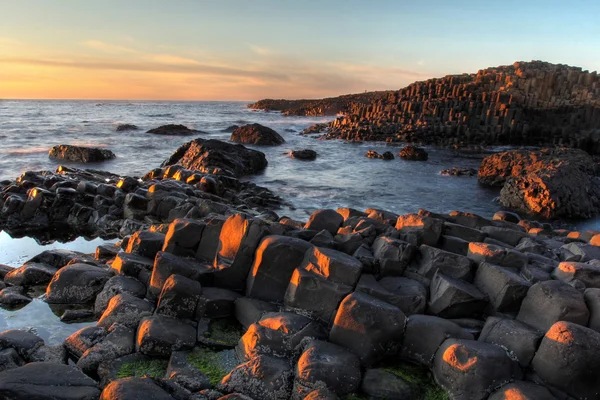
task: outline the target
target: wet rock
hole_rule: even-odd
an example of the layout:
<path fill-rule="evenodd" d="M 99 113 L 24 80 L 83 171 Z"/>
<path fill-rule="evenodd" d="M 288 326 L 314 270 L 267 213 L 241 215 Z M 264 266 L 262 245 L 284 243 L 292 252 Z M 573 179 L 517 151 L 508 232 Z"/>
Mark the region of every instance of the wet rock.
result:
<path fill-rule="evenodd" d="M 292 389 L 293 371 L 287 360 L 280 359 L 270 356 L 262 355 L 254 358 L 245 363 L 238 366 L 224 378 L 219 386 L 224 392 L 236 392 L 241 393 L 256 399 L 273 400 L 288 400 Z"/>
<path fill-rule="evenodd" d="M 403 379 L 392 373 L 381 369 L 367 369 L 360 387 L 361 392 L 366 394 L 373 399 L 408 399 L 413 398 L 414 394 L 410 385 L 405 381 Z"/>
<path fill-rule="evenodd" d="M 179 320 L 163 316 L 155 316 L 142 319 L 138 328 L 137 337 L 136 350 L 148 356 L 166 357 L 170 356 L 171 352 L 193 347 L 196 342 L 196 329 L 193 327 Z"/>
<path fill-rule="evenodd" d="M 600 383 L 596 373 L 600 368 L 600 333 L 588 328 L 570 322 L 560 321 L 552 325 L 544 337 L 532 362 L 533 369 L 544 381 L 566 392 L 576 398 L 596 398 L 600 392 Z"/>
<path fill-rule="evenodd" d="M 261 242 L 257 249 L 254 263 L 247 278 L 246 295 L 252 297 L 268 301 L 282 301 L 293 273 L 295 269 L 303 263 L 305 253 L 313 246 L 309 243 L 300 239 L 282 236 L 267 236 Z"/>
<path fill-rule="evenodd" d="M 93 257 L 89 257 L 82 253 L 70 250 L 60 249 L 54 249 L 50 250 L 46 250 L 30 259 L 27 263 L 40 263 L 49 265 L 59 269 L 65 266 L 75 260 L 80 259 L 86 259 L 92 262 L 94 261 Z"/>
<path fill-rule="evenodd" d="M 120 250 L 120 246 L 112 245 L 108 245 L 101 245 L 96 248 L 96 251 L 94 256 L 96 260 L 104 262 L 114 258 Z"/>
<path fill-rule="evenodd" d="M 193 130 L 183 125 L 172 124 L 168 124 L 147 131 L 147 133 L 162 135 L 176 136 L 197 134 L 202 132 L 195 130 Z"/>
<path fill-rule="evenodd" d="M 346 297 L 340 305 L 329 336 L 330 341 L 350 350 L 360 358 L 363 364 L 370 365 L 378 361 L 397 350 L 404 331 L 406 317 L 400 309 L 366 294 L 358 292 L 354 292 Z"/>
<path fill-rule="evenodd" d="M 104 388 L 100 396 L 100 400 L 174 400 L 173 397 L 159 386 L 155 384 L 151 378 L 145 377 L 131 377 L 127 378 L 122 378 L 113 381 Z"/>
<path fill-rule="evenodd" d="M 270 128 L 254 123 L 256 124 L 250 124 L 244 125 L 234 130 L 230 138 L 230 142 L 249 144 L 257 145 L 274 146 L 282 144 L 286 141 L 277 132 Z"/>
<path fill-rule="evenodd" d="M 399 157 L 406 160 L 417 161 L 426 161 L 428 158 L 428 153 L 424 149 L 411 145 L 406 145 L 398 154 Z"/>
<path fill-rule="evenodd" d="M 446 176 L 473 176 L 477 175 L 478 171 L 476 169 L 472 168 L 459 168 L 455 167 L 453 168 L 441 170 L 440 174 Z"/>
<path fill-rule="evenodd" d="M 17 368 L 25 364 L 25 362 L 17 353 L 13 348 L 6 349 L 0 350 L 0 372 L 11 369 Z"/>
<path fill-rule="evenodd" d="M 317 152 L 313 150 L 307 149 L 303 149 L 305 150 L 294 150 L 290 151 L 290 157 L 297 159 L 304 160 L 315 160 L 317 157 Z"/>
<path fill-rule="evenodd" d="M 507 355 L 506 351 L 498 346 L 481 342 L 459 339 L 447 339 L 440 347 L 435 357 L 433 369 L 436 382 L 449 391 L 451 399 L 483 400 L 498 387 L 522 376 L 519 365 Z"/>
<path fill-rule="evenodd" d="M 54 346 L 48 346 L 44 345 L 39 347 L 29 355 L 29 362 L 50 362 L 54 363 L 67 364 L 67 351 L 63 344 L 61 344 Z"/>
<path fill-rule="evenodd" d="M 421 364 L 429 368 L 432 367 L 435 354 L 440 345 L 448 338 L 474 340 L 473 335 L 454 322 L 439 317 L 424 315 L 412 315 L 408 317 L 400 355 L 402 359 L 404 359 Z"/>
<path fill-rule="evenodd" d="M 97 327 L 109 328 L 112 324 L 117 323 L 124 326 L 132 328 L 136 328 L 141 319 L 151 315 L 154 308 L 151 303 L 141 298 L 139 298 L 126 292 L 123 292 L 116 295 L 111 298 L 106 309 L 97 323 Z"/>
<path fill-rule="evenodd" d="M 335 236 L 338 230 L 341 226 L 344 221 L 342 216 L 334 210 L 330 209 L 322 209 L 314 212 L 309 219 L 309 220 L 304 227 L 305 229 L 314 230 L 318 232 L 322 230 L 326 230 L 330 233 Z"/>
<path fill-rule="evenodd" d="M 321 388 L 323 384 L 330 390 L 340 396 L 355 392 L 358 388 L 361 381 L 361 376 L 360 361 L 357 356 L 343 348 L 328 342 L 322 341 L 311 341 L 305 347 L 298 361 L 295 373 L 295 387 L 294 391 L 295 395 L 302 393 L 306 395 L 315 389 Z"/>
<path fill-rule="evenodd" d="M 85 375 L 76 367 L 62 364 L 41 362 L 34 362 L 18 368 L 8 370 L 0 373 L 0 397 L 7 399 L 24 399 L 49 398 L 59 400 L 97 400 L 100 392 L 95 381 Z"/>
<path fill-rule="evenodd" d="M 543 332 L 547 331 L 553 324 L 559 321 L 571 322 L 586 326 L 589 319 L 589 311 L 584 300 L 583 294 L 576 289 L 569 285 L 560 281 L 550 280 L 551 281 L 538 282 L 530 288 L 521 306 L 517 319 Z"/>
<path fill-rule="evenodd" d="M 111 151 L 106 149 L 102 149 L 69 145 L 59 145 L 51 148 L 48 155 L 52 158 L 69 161 L 88 163 L 86 162 L 98 162 L 113 159 L 117 156 Z"/>
<path fill-rule="evenodd" d="M 26 263 L 20 267 L 13 270 L 6 274 L 4 281 L 7 284 L 14 286 L 32 286 L 45 284 L 49 283 L 54 275 L 57 271 L 57 269 L 49 265 L 38 263 Z"/>
<path fill-rule="evenodd" d="M 24 330 L 6 330 L 0 333 L 0 348 L 12 348 L 17 352 L 19 356 L 27 360 L 32 353 L 40 347 L 44 345 L 43 339 L 31 332 Z"/>
<path fill-rule="evenodd" d="M 136 125 L 132 124 L 119 124 L 118 126 L 117 124 L 116 130 L 117 132 L 130 131 L 135 130 L 139 130 L 139 129 Z"/>
<path fill-rule="evenodd" d="M 181 275 L 173 274 L 164 283 L 158 302 L 156 313 L 163 315 L 180 319 L 191 319 L 194 315 L 197 303 L 202 292 L 202 288 L 199 282 Z"/>
<path fill-rule="evenodd" d="M 530 327 L 525 324 L 515 320 L 498 318 L 499 317 L 488 317 L 478 340 L 484 342 L 498 345 L 503 347 L 514 354 L 521 366 L 525 368 L 530 364 L 543 336 L 543 333 Z"/>
<path fill-rule="evenodd" d="M 105 284 L 111 276 L 111 273 L 106 269 L 85 264 L 73 264 L 59 270 L 54 276 L 47 288 L 45 301 L 52 304 L 76 304 L 89 303 L 94 301 L 96 297 L 102 290 Z"/>

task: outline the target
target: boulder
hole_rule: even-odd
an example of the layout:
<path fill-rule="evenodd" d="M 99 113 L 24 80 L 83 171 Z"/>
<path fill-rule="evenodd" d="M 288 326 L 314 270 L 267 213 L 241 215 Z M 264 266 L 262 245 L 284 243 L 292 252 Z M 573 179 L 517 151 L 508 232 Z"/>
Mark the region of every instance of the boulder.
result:
<path fill-rule="evenodd" d="M 192 259 L 186 259 L 162 251 L 157 254 L 148 289 L 148 295 L 153 299 L 158 299 L 164 285 L 167 280 L 171 275 L 176 274 L 199 282 L 202 284 L 211 283 L 213 276 L 213 270 L 209 265 L 198 262 Z"/>
<path fill-rule="evenodd" d="M 497 312 L 515 313 L 519 311 L 521 304 L 527 293 L 530 286 L 530 283 L 516 273 L 506 268 L 485 262 L 481 262 L 478 267 L 473 283 L 480 291 L 488 296 L 492 308 Z"/>
<path fill-rule="evenodd" d="M 17 368 L 25 364 L 25 362 L 17 353 L 13 348 L 6 349 L 0 350 L 0 372 L 11 369 Z"/>
<path fill-rule="evenodd" d="M 317 152 L 313 150 L 307 149 L 303 149 L 305 150 L 293 150 L 289 153 L 291 158 L 293 158 L 301 160 L 310 160 L 308 161 L 315 160 L 317 157 Z"/>
<path fill-rule="evenodd" d="M 134 254 L 128 253 L 121 251 L 115 257 L 111 264 L 111 268 L 115 270 L 118 274 L 134 277 L 138 277 L 141 271 L 152 271 L 154 264 L 154 259 L 152 259 Z"/>
<path fill-rule="evenodd" d="M 257 173 L 265 169 L 268 164 L 264 153 L 254 150 L 248 149 L 242 145 L 236 145 L 217 140 L 204 140 L 198 138 L 186 143 L 179 147 L 171 157 L 163 162 L 161 167 L 165 167 L 173 165 L 179 165 L 188 170 L 211 173 L 218 172 L 236 177 Z"/>
<path fill-rule="evenodd" d="M 265 313 L 274 312 L 278 310 L 278 307 L 274 304 L 259 300 L 245 297 L 241 297 L 235 300 L 235 316 L 239 323 L 246 329 L 251 325 L 258 322 L 262 318 Z"/>
<path fill-rule="evenodd" d="M 269 128 L 256 123 L 241 126 L 235 129 L 232 133 L 230 140 L 231 142 L 248 144 L 270 146 L 276 146 L 284 143 L 286 141 L 277 132 L 270 128 Z"/>
<path fill-rule="evenodd" d="M 265 237 L 261 242 L 256 251 L 253 265 L 247 278 L 246 291 L 247 296 L 269 301 L 282 301 L 284 297 L 294 270 L 298 267 L 302 265 L 305 253 L 311 249 L 312 245 L 304 240 L 290 237 L 272 235 Z"/>
<path fill-rule="evenodd" d="M 438 271 L 431 280 L 429 305 L 428 312 L 443 318 L 471 318 L 481 315 L 488 304 L 488 297 L 473 285 L 467 282 L 449 277 Z"/>
<path fill-rule="evenodd" d="M 596 288 L 592 288 L 590 289 L 586 289 L 584 293 L 584 298 L 587 307 L 590 313 L 589 322 L 587 326 L 592 329 L 600 333 L 600 289 Z"/>
<path fill-rule="evenodd" d="M 410 263 L 417 252 L 416 246 L 401 240 L 395 239 L 385 236 L 380 236 L 374 241 L 372 246 L 373 254 L 379 265 L 379 275 L 384 276 L 401 276 L 406 268 Z"/>
<path fill-rule="evenodd" d="M 52 279 L 47 288 L 45 301 L 52 304 L 80 304 L 94 302 L 96 297 L 102 290 L 105 284 L 112 275 L 110 271 L 106 269 L 86 264 L 72 264 L 59 270 Z"/>
<path fill-rule="evenodd" d="M 528 257 L 522 253 L 508 248 L 492 244 L 471 242 L 469 245 L 469 251 L 467 256 L 475 262 L 486 262 L 500 266 L 510 268 L 520 269 L 528 263 Z"/>
<path fill-rule="evenodd" d="M 198 299 L 195 312 L 195 319 L 208 318 L 224 318 L 235 315 L 236 301 L 241 298 L 240 294 L 227 289 L 208 287 L 204 287 Z"/>
<path fill-rule="evenodd" d="M 192 326 L 179 320 L 163 316 L 153 316 L 144 318 L 140 323 L 137 332 L 136 351 L 149 356 L 162 357 L 169 357 L 172 351 L 177 351 L 192 348 L 196 342 L 196 329 Z"/>
<path fill-rule="evenodd" d="M 29 262 L 18 268 L 12 270 L 5 275 L 4 282 L 7 284 L 14 286 L 23 286 L 25 287 L 46 284 L 50 282 L 57 271 L 57 268 L 51 266 L 46 264 Z"/>
<path fill-rule="evenodd" d="M 169 124 L 148 130 L 147 133 L 159 135 L 177 136 L 197 134 L 202 132 L 195 130 L 193 130 L 183 125 L 173 124 Z"/>
<path fill-rule="evenodd" d="M 541 379 L 578 399 L 590 399 L 597 398 L 600 391 L 600 383 L 597 372 L 600 368 L 600 333 L 574 323 L 563 321 L 558 321 L 550 327 L 543 339 L 532 362 L 533 369 Z"/>
<path fill-rule="evenodd" d="M 0 348 L 12 348 L 17 352 L 19 356 L 26 360 L 30 357 L 29 356 L 39 348 L 44 345 L 44 340 L 37 335 L 29 331 L 13 329 L 11 330 L 6 330 L 0 333 Z"/>
<path fill-rule="evenodd" d="M 156 310 L 156 314 L 163 315 L 180 319 L 193 319 L 195 312 L 197 303 L 202 293 L 202 288 L 199 282 L 177 274 L 173 274 L 165 281 L 160 294 Z"/>
<path fill-rule="evenodd" d="M 398 156 L 405 160 L 418 161 L 426 161 L 428 158 L 428 153 L 422 148 L 411 145 L 406 145 L 398 154 Z"/>
<path fill-rule="evenodd" d="M 344 220 L 342 216 L 334 210 L 330 209 L 322 209 L 316 211 L 310 216 L 309 220 L 304 227 L 306 229 L 314 230 L 318 232 L 322 230 L 326 230 L 333 235 L 336 235 L 339 228 L 341 227 Z"/>
<path fill-rule="evenodd" d="M 419 248 L 419 256 L 416 261 L 418 273 L 430 279 L 439 271 L 450 277 L 467 281 L 472 281 L 472 263 L 470 259 L 464 256 L 446 251 L 423 244 Z"/>
<path fill-rule="evenodd" d="M 173 397 L 159 386 L 149 377 L 130 377 L 126 378 L 120 378 L 109 383 L 103 390 L 100 397 L 100 400 L 173 400 Z"/>
<path fill-rule="evenodd" d="M 522 367 L 526 368 L 530 364 L 543 336 L 542 332 L 532 328 L 521 322 L 514 320 L 495 317 L 488 317 L 480 335 L 478 340 L 483 342 L 495 344 L 504 347 L 516 357 Z"/>
<path fill-rule="evenodd" d="M 220 241 L 219 240 L 221 230 L 228 217 L 219 215 L 215 215 L 204 220 L 205 225 L 201 237 L 196 255 L 196 260 L 213 263 L 215 258 Z"/>
<path fill-rule="evenodd" d="M 393 160 L 394 156 L 392 152 L 385 152 L 381 154 L 373 150 L 368 150 L 368 151 L 365 155 L 365 157 L 369 158 L 387 160 Z"/>
<path fill-rule="evenodd" d="M 111 327 L 111 331 L 102 340 L 86 350 L 82 355 L 77 362 L 77 366 L 85 373 L 91 376 L 95 375 L 100 364 L 105 361 L 110 360 L 133 353 L 135 349 L 135 328 L 126 327 L 122 325 L 116 324 Z"/>
<path fill-rule="evenodd" d="M 0 398 L 7 399 L 42 399 L 65 400 L 98 400 L 100 393 L 97 383 L 74 366 L 54 363 L 40 362 L 33 362 L 18 368 L 7 370 L 0 373 Z"/>
<path fill-rule="evenodd" d="M 163 249 L 165 239 L 165 235 L 159 232 L 143 231 L 136 232 L 130 237 L 126 251 L 128 253 L 133 253 L 146 258 L 153 259 L 155 258 L 157 253 Z"/>
<path fill-rule="evenodd" d="M 346 297 L 340 305 L 329 336 L 331 342 L 347 348 L 359 357 L 364 365 L 370 365 L 382 359 L 389 354 L 393 354 L 398 348 L 405 326 L 406 316 L 399 308 L 363 293 L 355 292 Z"/>
<path fill-rule="evenodd" d="M 118 294 L 127 293 L 139 298 L 143 298 L 146 293 L 146 286 L 135 278 L 124 276 L 114 276 L 107 281 L 102 291 L 96 297 L 94 308 L 94 313 L 97 315 L 101 315 L 106 309 L 110 300 Z"/>
<path fill-rule="evenodd" d="M 116 157 L 112 151 L 105 149 L 67 145 L 58 145 L 51 148 L 49 152 L 49 157 L 61 160 L 86 163 L 89 162 L 99 162 L 112 159 Z"/>
<path fill-rule="evenodd" d="M 523 381 L 516 381 L 505 385 L 493 392 L 487 400 L 509 400 L 513 399 L 536 400 L 557 400 L 548 389 L 543 386 L 531 382 Z"/>
<path fill-rule="evenodd" d="M 367 394 L 369 399 L 413 399 L 415 395 L 413 388 L 404 380 L 395 374 L 383 369 L 366 369 L 360 388 L 361 392 Z"/>
<path fill-rule="evenodd" d="M 177 255 L 192 257 L 196 255 L 202 236 L 206 224 L 200 221 L 188 219 L 177 219 L 171 223 L 164 239 L 163 252 L 168 252 Z"/>
<path fill-rule="evenodd" d="M 569 285 L 560 281 L 552 280 L 535 283 L 529 290 L 525 298 L 522 303 L 517 319 L 543 332 L 547 331 L 556 322 L 561 321 L 572 322 L 583 326 L 587 326 L 589 318 L 589 311 L 586 305 L 583 294 L 576 289 Z"/>
<path fill-rule="evenodd" d="M 573 242 L 574 243 L 568 243 L 560 248 L 568 251 L 579 258 L 576 261 L 585 262 L 596 259 L 596 260 L 600 260 L 600 247 L 588 244 Z M 570 261 L 569 259 L 564 261 Z"/>
<path fill-rule="evenodd" d="M 135 130 L 139 130 L 139 129 L 136 125 L 132 124 L 118 124 L 115 130 L 118 132 L 129 131 Z"/>
<path fill-rule="evenodd" d="M 499 227 L 493 226 L 485 226 L 480 229 L 483 233 L 487 234 L 488 237 L 510 245 L 511 246 L 517 246 L 522 239 L 528 237 L 527 233 L 513 229 Z"/>
<path fill-rule="evenodd" d="M 189 360 L 192 353 L 187 351 L 174 351 L 171 355 L 166 374 L 167 378 L 177 384 L 182 386 L 188 390 L 195 392 L 205 389 L 211 388 L 210 378 L 193 364 Z"/>
<path fill-rule="evenodd" d="M 406 214 L 398 217 L 396 222 L 395 227 L 401 234 L 414 234 L 417 236 L 419 243 L 431 246 L 436 246 L 438 243 L 442 234 L 444 224 L 443 220 L 426 216 L 420 216 L 416 214 Z"/>
<path fill-rule="evenodd" d="M 77 331 L 65 339 L 64 346 L 71 356 L 72 355 L 75 359 L 79 359 L 86 351 L 104 338 L 108 333 L 104 328 L 96 326 L 87 326 Z"/>
<path fill-rule="evenodd" d="M 447 339 L 440 347 L 435 356 L 433 371 L 436 382 L 450 393 L 450 398 L 458 400 L 480 400 L 487 399 L 489 394 L 498 387 L 515 379 L 521 378 L 522 374 L 518 363 L 509 357 L 505 350 L 498 346 L 476 341 L 460 339 Z"/>
<path fill-rule="evenodd" d="M 29 303 L 33 300 L 31 298 L 25 295 L 25 288 L 19 287 L 13 286 L 15 287 L 7 287 L 1 290 L 0 291 L 0 304 L 9 307 L 14 307 L 25 304 Z"/>
<path fill-rule="evenodd" d="M 472 334 L 454 322 L 439 317 L 426 315 L 412 315 L 408 317 L 400 354 L 400 358 L 416 363 L 421 364 L 429 368 L 433 367 L 433 362 L 435 354 L 439 347 L 446 339 L 450 338 L 472 340 L 474 339 Z"/>
<path fill-rule="evenodd" d="M 245 363 L 238 366 L 225 376 L 218 387 L 221 391 L 242 393 L 255 399 L 270 400 L 288 400 L 291 394 L 293 377 L 294 373 L 288 361 L 286 360 L 264 355 L 253 358 Z"/>
<path fill-rule="evenodd" d="M 583 283 L 588 288 L 600 288 L 600 265 L 596 265 L 576 262 L 561 262 L 552 274 L 554 278 L 568 283 L 577 280 Z"/>
<path fill-rule="evenodd" d="M 306 395 L 313 390 L 325 387 L 340 396 L 355 392 L 359 387 L 361 380 L 361 376 L 360 361 L 357 356 L 345 349 L 334 344 L 323 341 L 313 340 L 306 345 L 297 363 L 295 374 L 295 387 L 294 391 L 295 395 L 302 394 Z"/>

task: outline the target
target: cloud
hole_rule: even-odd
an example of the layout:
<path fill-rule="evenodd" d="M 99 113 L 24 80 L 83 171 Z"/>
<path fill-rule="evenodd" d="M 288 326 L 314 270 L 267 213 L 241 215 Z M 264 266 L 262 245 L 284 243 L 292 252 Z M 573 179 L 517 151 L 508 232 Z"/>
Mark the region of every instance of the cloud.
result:
<path fill-rule="evenodd" d="M 255 45 L 249 45 L 250 49 L 255 53 L 259 55 L 267 56 L 272 54 L 272 51 L 264 47 L 259 46 Z"/>
<path fill-rule="evenodd" d="M 140 54 L 137 50 L 122 46 L 108 43 L 102 41 L 94 40 L 89 40 L 84 42 L 83 41 L 83 45 L 90 48 L 95 50 L 99 50 L 108 53 L 117 53 L 136 54 Z"/>

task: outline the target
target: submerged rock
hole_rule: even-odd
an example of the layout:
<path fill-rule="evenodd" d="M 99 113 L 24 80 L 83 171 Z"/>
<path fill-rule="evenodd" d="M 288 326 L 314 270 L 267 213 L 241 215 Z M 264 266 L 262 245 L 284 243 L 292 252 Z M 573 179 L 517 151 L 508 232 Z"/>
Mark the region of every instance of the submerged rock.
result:
<path fill-rule="evenodd" d="M 162 135 L 176 136 L 189 135 L 200 133 L 204 133 L 197 130 L 193 130 L 183 125 L 171 124 L 167 124 L 169 125 L 164 125 L 157 128 L 151 129 L 146 132 L 148 133 Z"/>
<path fill-rule="evenodd" d="M 50 158 L 76 162 L 81 162 L 85 163 L 90 162 L 98 162 L 113 159 L 117 156 L 112 151 L 105 149 L 78 146 L 68 145 L 58 145 L 51 148 L 49 152 Z"/>
<path fill-rule="evenodd" d="M 270 128 L 254 123 L 256 124 L 249 124 L 239 127 L 233 131 L 231 136 L 230 141 L 238 143 L 252 144 L 256 145 L 275 146 L 283 143 L 286 141 L 277 132 Z"/>
<path fill-rule="evenodd" d="M 424 149 L 411 145 L 406 145 L 398 154 L 399 157 L 406 160 L 419 161 L 426 161 L 428 158 L 428 153 Z"/>
<path fill-rule="evenodd" d="M 307 149 L 303 149 L 305 150 L 294 150 L 290 151 L 290 157 L 297 159 L 304 160 L 315 160 L 317 156 L 317 152 L 313 150 Z"/>
<path fill-rule="evenodd" d="M 133 124 L 120 124 L 116 127 L 116 131 L 118 132 L 136 130 L 140 130 L 138 129 L 140 128 Z"/>
<path fill-rule="evenodd" d="M 382 153 L 384 154 L 379 154 L 379 153 L 373 150 L 369 150 L 365 156 L 368 158 L 380 159 L 387 160 L 391 160 L 395 159 L 393 153 L 389 152 L 390 151 Z"/>

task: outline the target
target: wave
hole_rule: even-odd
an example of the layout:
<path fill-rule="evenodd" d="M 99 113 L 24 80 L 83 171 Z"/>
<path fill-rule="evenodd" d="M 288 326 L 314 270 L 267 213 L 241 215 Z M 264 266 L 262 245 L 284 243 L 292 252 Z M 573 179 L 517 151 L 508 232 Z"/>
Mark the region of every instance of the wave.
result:
<path fill-rule="evenodd" d="M 7 153 L 10 155 L 21 155 L 28 154 L 43 153 L 48 151 L 49 149 L 46 147 L 35 147 L 31 148 L 27 148 L 21 149 L 9 150 Z"/>
<path fill-rule="evenodd" d="M 166 113 L 162 114 L 142 114 L 143 116 L 153 118 L 174 118 L 175 116 L 174 114 L 170 113 Z"/>

